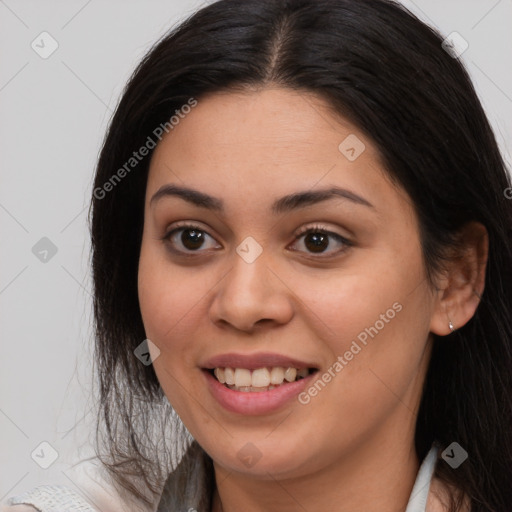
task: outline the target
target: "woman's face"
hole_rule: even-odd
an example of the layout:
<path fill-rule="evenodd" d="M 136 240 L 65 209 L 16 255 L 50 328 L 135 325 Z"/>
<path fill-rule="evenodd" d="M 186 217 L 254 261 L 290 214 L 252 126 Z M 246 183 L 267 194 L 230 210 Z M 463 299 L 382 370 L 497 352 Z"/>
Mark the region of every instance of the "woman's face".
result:
<path fill-rule="evenodd" d="M 139 300 L 147 337 L 161 352 L 154 360 L 154 368 L 165 394 L 192 435 L 220 467 L 266 479 L 299 477 L 343 460 L 395 450 L 410 452 L 414 434 L 415 418 L 430 353 L 429 333 L 436 310 L 436 298 L 427 284 L 422 258 L 417 220 L 408 196 L 389 182 L 374 145 L 354 125 L 333 116 L 327 104 L 314 95 L 283 89 L 266 89 L 254 92 L 213 94 L 201 100 L 159 143 L 152 157 L 147 184 L 144 226 L 139 268 Z M 235 391 L 218 382 L 205 368 L 232 367 L 238 384 L 264 387 L 271 377 L 282 381 L 282 367 L 316 368 L 307 378 L 266 391 Z M 190 189 L 215 199 L 199 202 L 176 194 L 162 192 L 167 185 Z"/>

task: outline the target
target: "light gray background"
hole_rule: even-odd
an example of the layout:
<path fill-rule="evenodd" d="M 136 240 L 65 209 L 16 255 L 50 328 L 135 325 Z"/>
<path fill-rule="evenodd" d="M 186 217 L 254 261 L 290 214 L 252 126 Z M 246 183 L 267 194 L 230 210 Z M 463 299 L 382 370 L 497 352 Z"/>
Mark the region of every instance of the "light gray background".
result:
<path fill-rule="evenodd" d="M 188 0 L 116 1 L 88 0 L 45 1 L 0 0 L 0 124 L 1 164 L 0 219 L 2 228 L 0 290 L 1 331 L 0 386 L 0 500 L 40 484 L 61 483 L 90 494 L 91 484 L 83 470 L 95 471 L 91 464 L 71 465 L 91 454 L 90 441 L 92 422 L 90 387 L 92 337 L 88 231 L 86 221 L 94 166 L 108 121 L 131 71 L 154 41 L 205 2 Z M 512 124 L 512 0 L 406 0 L 404 4 L 445 35 L 457 30 L 470 44 L 463 56 L 510 168 Z M 60 456 L 48 469 L 41 469 L 30 456 L 42 441 L 49 442 Z M 60 47 L 47 59 L 42 59 L 30 46 L 43 30 L 49 32 Z M 58 252 L 44 264 L 32 253 L 32 248 L 42 237 L 50 238 Z"/>

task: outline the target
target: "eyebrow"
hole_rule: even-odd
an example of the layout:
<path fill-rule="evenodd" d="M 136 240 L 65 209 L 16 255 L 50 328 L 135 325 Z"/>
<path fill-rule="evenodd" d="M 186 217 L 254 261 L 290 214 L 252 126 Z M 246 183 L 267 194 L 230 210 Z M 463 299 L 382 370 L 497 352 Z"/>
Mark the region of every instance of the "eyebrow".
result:
<path fill-rule="evenodd" d="M 352 191 L 343 188 L 335 187 L 313 191 L 310 190 L 298 192 L 285 196 L 277 200 L 272 204 L 271 209 L 272 213 L 277 214 L 288 212 L 321 202 L 335 198 L 343 198 L 356 204 L 374 208 L 370 202 Z M 159 189 L 152 197 L 150 201 L 151 206 L 165 197 L 178 197 L 196 206 L 218 212 L 224 212 L 224 204 L 222 200 L 191 188 L 170 184 L 166 184 Z"/>

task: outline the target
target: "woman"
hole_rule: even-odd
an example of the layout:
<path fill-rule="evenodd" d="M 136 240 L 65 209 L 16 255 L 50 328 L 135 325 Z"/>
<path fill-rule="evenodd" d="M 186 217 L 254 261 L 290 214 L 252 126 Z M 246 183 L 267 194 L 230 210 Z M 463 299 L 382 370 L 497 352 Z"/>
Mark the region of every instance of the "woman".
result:
<path fill-rule="evenodd" d="M 99 456 L 132 509 L 146 507 L 163 511 L 378 510 L 382 512 L 506 512 L 512 504 L 512 406 L 511 295 L 512 205 L 505 192 L 512 186 L 491 129 L 466 72 L 440 36 L 400 6 L 384 0 L 222 0 L 204 8 L 159 42 L 135 70 L 112 120 L 97 167 L 91 213 L 97 356 L 101 395 L 98 435 Z M 45 509 L 35 490 L 11 501 Z M 56 499 L 64 489 L 48 491 Z"/>

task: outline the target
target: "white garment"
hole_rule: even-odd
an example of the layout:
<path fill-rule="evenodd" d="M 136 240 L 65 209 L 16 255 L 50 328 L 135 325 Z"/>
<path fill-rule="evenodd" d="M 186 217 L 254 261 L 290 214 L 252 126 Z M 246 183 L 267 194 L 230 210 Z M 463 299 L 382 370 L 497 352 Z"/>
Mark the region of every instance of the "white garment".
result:
<path fill-rule="evenodd" d="M 405 512 L 428 512 L 426 509 L 426 505 L 430 487 L 437 459 L 438 451 L 437 447 L 433 446 L 423 461 L 419 469 L 418 474 L 409 499 L 407 507 Z"/>
<path fill-rule="evenodd" d="M 9 498 L 7 505 L 24 504 L 31 505 L 41 512 L 99 512 L 90 504 L 74 491 L 64 486 L 58 485 L 53 486 L 49 485 L 44 485 L 35 488 L 15 497 Z M 437 458 L 438 450 L 437 446 L 432 447 L 420 466 L 405 512 L 426 512 L 426 504 L 432 478 Z M 11 512 L 16 512 L 15 507 Z M 184 511 L 188 508 L 184 508 L 180 510 Z"/>
<path fill-rule="evenodd" d="M 94 508 L 78 494 L 70 488 L 60 485 L 45 485 L 39 486 L 20 495 L 9 499 L 8 505 L 22 504 L 31 505 L 41 512 L 97 512 Z"/>

